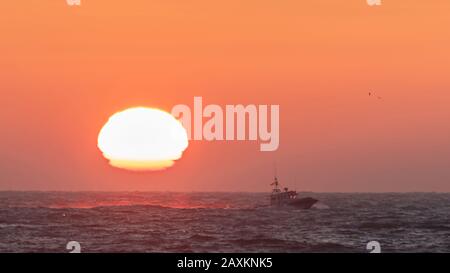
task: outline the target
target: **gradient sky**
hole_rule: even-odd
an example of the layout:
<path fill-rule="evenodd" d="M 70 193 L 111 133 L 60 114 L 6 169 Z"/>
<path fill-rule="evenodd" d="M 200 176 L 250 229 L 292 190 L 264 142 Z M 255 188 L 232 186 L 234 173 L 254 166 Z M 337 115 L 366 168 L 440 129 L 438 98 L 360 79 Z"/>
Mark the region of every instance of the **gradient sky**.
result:
<path fill-rule="evenodd" d="M 348 191 L 450 191 L 450 0 L 384 1 L 381 7 L 369 7 L 365 0 L 317 0 L 301 1 L 229 0 L 225 1 L 139 0 L 120 1 L 102 0 L 82 0 L 82 7 L 69 7 L 64 0 L 16 0 L 2 2 L 0 12 L 0 190 L 106 190 L 241 191 L 269 191 L 273 175 L 273 161 L 277 162 L 281 184 L 300 190 L 343 192 Z M 194 96 L 202 96 L 205 104 L 280 104 L 280 146 L 277 152 L 260 152 L 258 142 L 191 142 L 182 159 L 165 172 L 136 173 L 110 167 L 96 146 L 98 132 L 111 114 L 132 106 L 158 107 L 168 111 L 176 104 L 192 104 Z M 381 96 L 382 101 L 368 95 L 369 89 Z"/>

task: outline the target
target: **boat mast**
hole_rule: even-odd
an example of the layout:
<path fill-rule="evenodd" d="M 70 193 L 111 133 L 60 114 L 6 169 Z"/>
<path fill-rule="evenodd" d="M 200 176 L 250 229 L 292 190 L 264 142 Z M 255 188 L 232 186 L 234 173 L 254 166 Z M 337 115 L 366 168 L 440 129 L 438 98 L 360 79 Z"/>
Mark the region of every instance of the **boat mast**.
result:
<path fill-rule="evenodd" d="M 278 192 L 280 191 L 278 187 L 279 185 L 278 179 L 277 176 L 277 170 L 276 161 L 274 164 L 274 181 L 270 184 L 274 186 L 273 192 Z"/>

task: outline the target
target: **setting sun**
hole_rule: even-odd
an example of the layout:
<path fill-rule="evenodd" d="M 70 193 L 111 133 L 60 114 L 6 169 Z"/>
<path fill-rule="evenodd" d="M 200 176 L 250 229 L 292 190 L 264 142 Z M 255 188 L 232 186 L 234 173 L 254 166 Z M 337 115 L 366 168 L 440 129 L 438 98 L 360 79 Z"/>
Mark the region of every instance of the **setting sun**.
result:
<path fill-rule="evenodd" d="M 188 147 L 188 140 L 186 131 L 179 121 L 174 118 L 171 114 L 158 109 L 139 107 L 134 107 L 117 113 L 110 117 L 108 121 L 101 130 L 98 137 L 98 147 L 102 152 L 104 157 L 108 159 L 110 164 L 115 167 L 131 170 L 160 170 L 170 167 L 174 164 L 174 160 L 180 159 L 184 150 Z"/>

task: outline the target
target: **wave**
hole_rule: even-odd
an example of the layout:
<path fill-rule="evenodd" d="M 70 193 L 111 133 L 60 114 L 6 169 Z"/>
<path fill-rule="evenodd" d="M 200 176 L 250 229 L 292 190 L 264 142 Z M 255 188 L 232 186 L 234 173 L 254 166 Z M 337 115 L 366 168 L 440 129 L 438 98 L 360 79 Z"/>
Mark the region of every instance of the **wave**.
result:
<path fill-rule="evenodd" d="M 323 203 L 319 202 L 315 204 L 311 207 L 314 209 L 330 209 L 330 206 L 327 205 Z"/>

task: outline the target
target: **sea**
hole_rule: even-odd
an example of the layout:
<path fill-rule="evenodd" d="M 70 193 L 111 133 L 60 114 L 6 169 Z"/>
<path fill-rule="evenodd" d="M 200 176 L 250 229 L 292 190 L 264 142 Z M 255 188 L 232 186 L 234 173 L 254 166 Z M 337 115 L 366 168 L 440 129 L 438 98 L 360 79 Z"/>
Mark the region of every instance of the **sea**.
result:
<path fill-rule="evenodd" d="M 450 252 L 450 193 L 300 193 L 300 197 L 311 196 L 321 201 L 308 210 L 270 207 L 268 193 L 240 193 L 204 192 L 181 193 L 177 192 L 0 192 L 0 252 L 70 252 L 75 250 L 80 252 L 233 252 L 272 253 L 277 252 L 354 252 L 359 253 L 372 252 L 374 242 L 379 252 Z"/>

